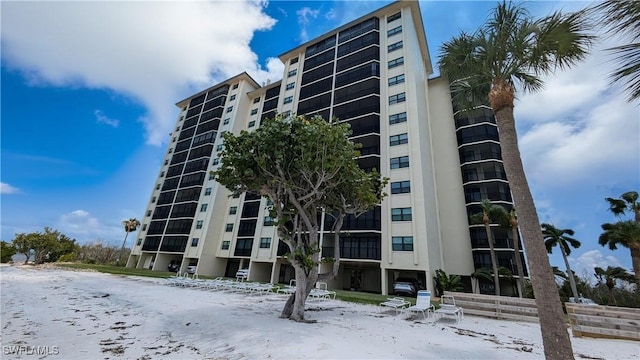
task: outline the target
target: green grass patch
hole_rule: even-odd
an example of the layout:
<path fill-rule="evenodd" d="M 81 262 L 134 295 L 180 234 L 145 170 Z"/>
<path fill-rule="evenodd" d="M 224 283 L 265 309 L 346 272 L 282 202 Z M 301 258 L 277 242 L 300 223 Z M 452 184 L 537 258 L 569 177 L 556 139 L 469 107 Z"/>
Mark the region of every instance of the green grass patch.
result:
<path fill-rule="evenodd" d="M 56 263 L 56 266 L 74 269 L 87 270 L 94 270 L 99 272 L 122 275 L 141 276 L 159 278 L 167 278 L 176 275 L 172 272 L 167 272 L 153 271 L 146 269 L 130 268 L 119 266 L 117 266 L 76 263 Z"/>
<path fill-rule="evenodd" d="M 176 275 L 172 272 L 151 271 L 147 269 L 131 268 L 116 266 L 91 264 L 77 263 L 56 263 L 56 266 L 67 268 L 85 270 L 92 270 L 104 273 L 122 275 L 141 276 L 159 278 L 167 278 Z M 391 297 L 396 296 L 345 290 L 336 290 L 336 299 L 344 301 L 363 304 L 369 304 L 378 305 Z M 415 304 L 415 298 L 404 297 L 405 300 Z M 207 279 L 213 278 L 206 276 L 200 276 L 200 278 Z M 281 288 L 285 284 L 276 284 Z"/>

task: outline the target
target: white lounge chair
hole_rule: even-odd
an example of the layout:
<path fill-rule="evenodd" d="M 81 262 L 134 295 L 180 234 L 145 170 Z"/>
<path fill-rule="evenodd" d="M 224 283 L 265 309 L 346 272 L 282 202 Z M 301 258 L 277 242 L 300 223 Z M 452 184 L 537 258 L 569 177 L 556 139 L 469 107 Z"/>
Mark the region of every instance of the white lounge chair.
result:
<path fill-rule="evenodd" d="M 416 305 L 408 307 L 404 311 L 411 315 L 415 312 L 416 313 L 422 313 L 424 318 L 427 319 L 429 318 L 429 313 L 435 311 L 435 306 L 431 304 L 431 292 L 427 290 L 420 290 L 417 294 Z"/>
<path fill-rule="evenodd" d="M 310 298 L 315 299 L 325 300 L 328 299 L 335 299 L 336 295 L 336 291 L 329 291 L 328 288 L 327 283 L 323 282 L 318 282 L 317 284 L 316 282 L 316 287 L 311 290 L 309 296 Z"/>
<path fill-rule="evenodd" d="M 291 279 L 289 285 L 287 285 L 284 287 L 278 289 L 277 292 L 279 294 L 290 295 L 296 292 L 296 281 L 295 279 Z"/>
<path fill-rule="evenodd" d="M 389 307 L 395 309 L 396 315 L 397 315 L 399 311 L 411 305 L 411 303 L 399 297 L 395 297 L 393 298 L 387 298 L 387 301 L 380 303 L 380 310 L 381 312 L 384 307 Z"/>
<path fill-rule="evenodd" d="M 437 314 L 439 319 L 444 316 L 450 315 L 455 316 L 456 322 L 460 322 L 464 316 L 462 308 L 456 306 L 454 297 L 450 295 L 442 295 L 440 299 L 440 308 L 436 310 L 434 314 Z"/>

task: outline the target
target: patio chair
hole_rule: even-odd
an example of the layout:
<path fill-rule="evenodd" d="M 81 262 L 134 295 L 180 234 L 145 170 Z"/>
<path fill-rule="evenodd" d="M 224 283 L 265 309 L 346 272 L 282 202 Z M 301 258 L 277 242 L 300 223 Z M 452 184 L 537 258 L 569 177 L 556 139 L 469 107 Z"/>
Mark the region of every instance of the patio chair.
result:
<path fill-rule="evenodd" d="M 380 310 L 381 312 L 384 307 L 389 307 L 395 309 L 396 315 L 397 315 L 399 311 L 411 305 L 411 303 L 402 298 L 398 297 L 393 297 L 395 298 L 387 298 L 387 301 L 380 303 Z"/>
<path fill-rule="evenodd" d="M 433 313 L 438 315 L 438 320 L 444 316 L 450 315 L 455 316 L 456 322 L 460 322 L 464 316 L 463 309 L 456 306 L 454 297 L 450 295 L 442 295 L 440 299 L 440 308 Z"/>
<path fill-rule="evenodd" d="M 435 306 L 431 304 L 431 292 L 427 290 L 420 290 L 417 294 L 416 305 L 408 307 L 404 311 L 408 313 L 410 317 L 414 313 L 422 313 L 424 318 L 427 319 L 429 318 L 429 313 L 435 311 Z"/>

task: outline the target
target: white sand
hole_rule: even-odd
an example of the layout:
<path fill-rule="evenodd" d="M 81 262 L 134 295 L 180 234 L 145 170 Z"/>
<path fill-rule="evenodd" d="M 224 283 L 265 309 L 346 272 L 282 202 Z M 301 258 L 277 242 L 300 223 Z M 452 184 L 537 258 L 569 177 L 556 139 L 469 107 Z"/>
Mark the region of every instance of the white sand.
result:
<path fill-rule="evenodd" d="M 286 297 L 279 295 L 262 296 L 171 287 L 164 284 L 165 280 L 21 266 L 0 266 L 2 359 L 313 359 L 544 359 L 538 324 L 496 320 L 467 316 L 457 325 L 453 319 L 424 320 L 421 315 L 409 319 L 391 312 L 380 313 L 377 306 L 360 305 L 334 300 L 308 302 L 306 318 L 317 323 L 298 323 L 278 318 Z M 578 338 L 571 338 L 576 359 L 640 359 L 640 343 L 631 341 Z"/>

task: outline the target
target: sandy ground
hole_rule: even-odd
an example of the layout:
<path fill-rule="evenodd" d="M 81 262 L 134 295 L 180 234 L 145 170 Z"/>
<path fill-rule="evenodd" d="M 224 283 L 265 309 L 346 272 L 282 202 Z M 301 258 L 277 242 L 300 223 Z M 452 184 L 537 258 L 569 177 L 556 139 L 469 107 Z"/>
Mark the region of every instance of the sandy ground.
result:
<path fill-rule="evenodd" d="M 377 306 L 352 304 L 335 300 L 308 302 L 306 317 L 316 323 L 298 323 L 278 318 L 285 301 L 284 296 L 274 294 L 265 296 L 172 287 L 165 284 L 166 280 L 22 266 L 1 266 L 0 270 L 1 326 L 2 359 L 538 359 L 544 358 L 538 324 L 496 320 L 467 316 L 459 323 L 448 319 L 424 320 L 421 315 L 409 319 L 391 312 L 380 312 Z M 578 338 L 571 338 L 576 359 L 640 359 L 640 343 L 631 341 Z"/>

